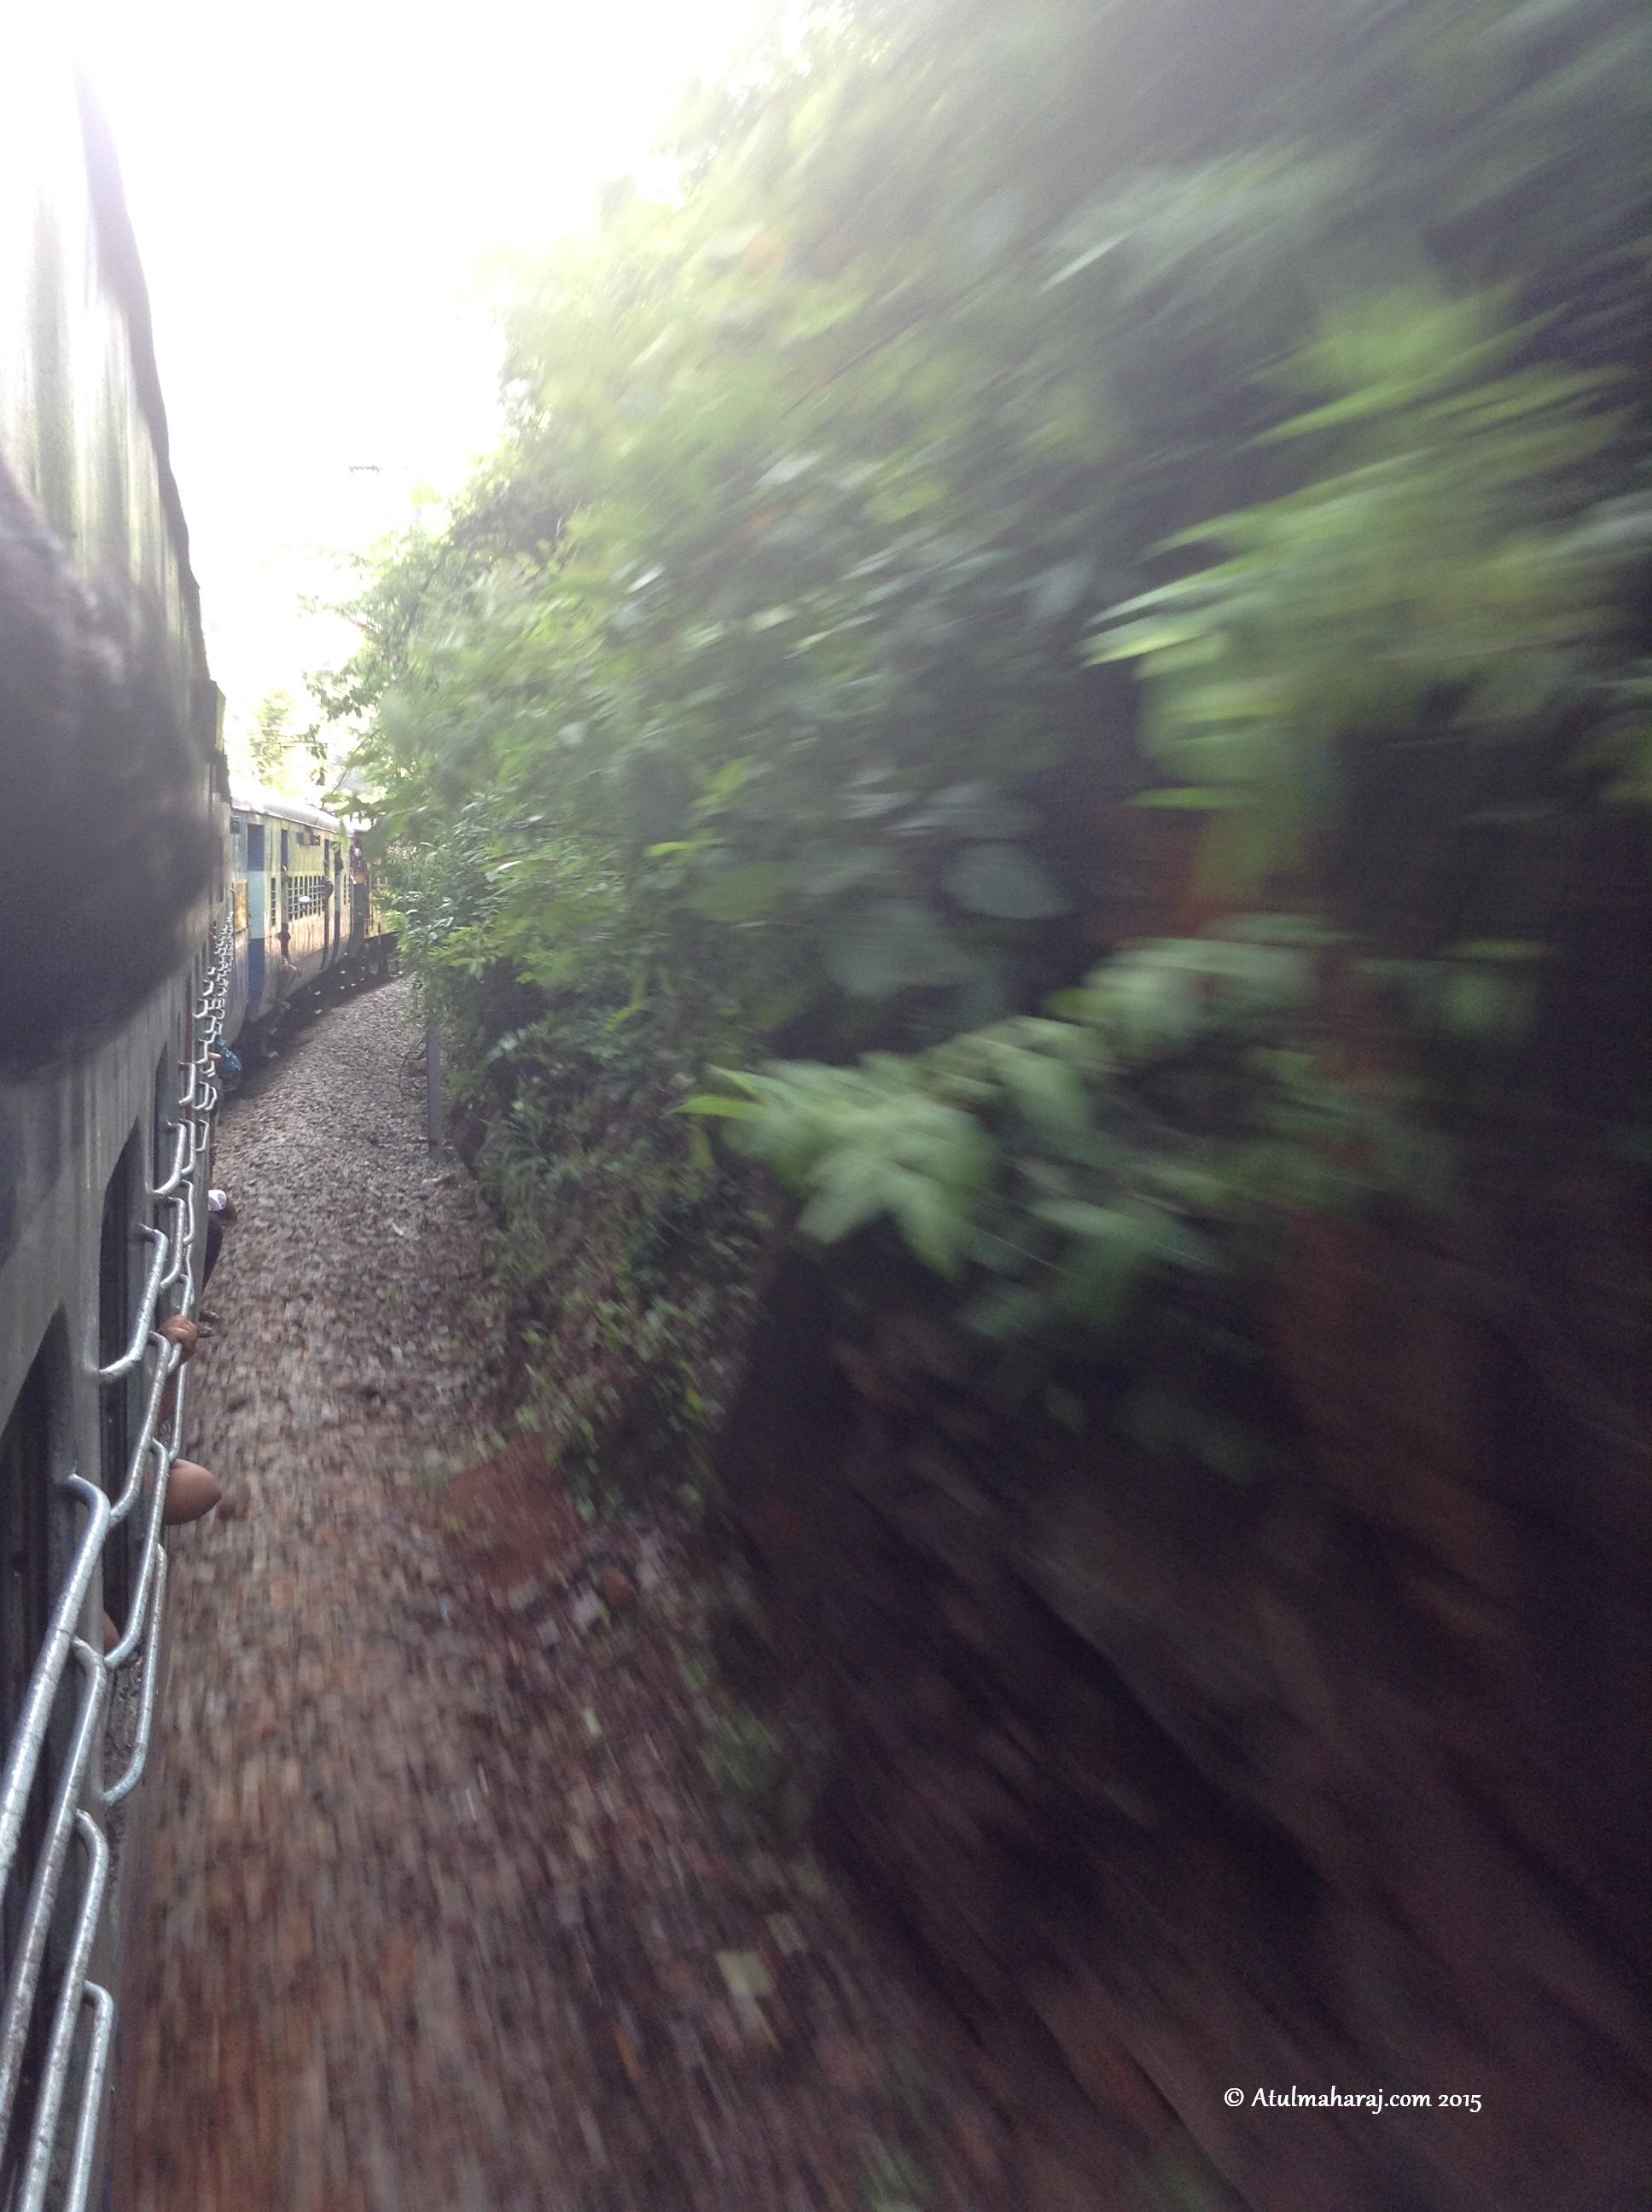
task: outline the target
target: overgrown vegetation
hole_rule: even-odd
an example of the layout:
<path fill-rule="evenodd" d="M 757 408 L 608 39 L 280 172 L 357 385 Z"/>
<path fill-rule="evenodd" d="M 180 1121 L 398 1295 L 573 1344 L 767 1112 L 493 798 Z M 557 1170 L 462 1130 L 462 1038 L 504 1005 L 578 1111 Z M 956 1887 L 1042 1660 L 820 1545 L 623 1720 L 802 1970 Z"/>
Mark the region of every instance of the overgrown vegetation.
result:
<path fill-rule="evenodd" d="M 501 1207 L 500 1274 L 559 1450 L 629 1421 L 640 1372 L 667 1433 L 689 1433 L 717 1395 L 728 1287 L 750 1271 L 749 1190 L 679 1104 L 741 1115 L 749 1145 L 809 1194 L 805 1229 L 828 1240 L 888 1219 L 991 1334 L 1151 1348 L 1205 1285 L 1263 1268 L 1290 1208 L 1429 1199 L 1449 1213 L 1564 1111 L 1570 1143 L 1621 1146 L 1645 1109 L 1623 1037 L 1639 1000 L 1623 915 L 1579 933 L 1580 889 L 1649 794 L 1649 673 L 1637 654 L 1649 516 L 1638 388 L 1646 240 L 1646 24 L 1626 0 L 1338 0 L 990 6 L 982 0 L 844 6 L 684 122 L 677 204 L 616 193 L 597 237 L 518 274 L 509 315 L 509 434 L 447 524 L 392 550 L 355 606 L 364 650 L 319 688 L 329 713 L 350 721 L 402 867 L 404 943 L 448 1031 L 480 1164 Z M 1247 1455 L 1217 1382 L 1175 1416 L 1230 1472 Z M 708 1103 L 704 1073 L 780 1053 L 792 1063 Z M 1577 963 L 1590 969 L 1592 1042 L 1578 1036 Z"/>
<path fill-rule="evenodd" d="M 324 789 L 329 776 L 325 745 L 318 725 L 298 730 L 294 726 L 295 702 L 289 692 L 280 688 L 269 692 L 257 708 L 247 738 L 247 755 L 253 775 L 268 788 L 289 795 L 307 794 Z"/>

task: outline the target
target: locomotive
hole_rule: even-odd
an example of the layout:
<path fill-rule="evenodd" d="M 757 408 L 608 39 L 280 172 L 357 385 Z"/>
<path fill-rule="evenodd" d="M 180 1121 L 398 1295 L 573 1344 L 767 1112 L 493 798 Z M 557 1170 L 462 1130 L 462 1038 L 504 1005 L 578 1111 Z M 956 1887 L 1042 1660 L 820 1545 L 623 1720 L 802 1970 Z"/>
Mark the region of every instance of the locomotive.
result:
<path fill-rule="evenodd" d="M 181 1461 L 222 1048 L 237 1036 L 257 1048 L 289 1012 L 327 987 L 384 970 L 392 946 L 357 836 L 324 811 L 258 792 L 233 802 L 151 341 L 148 301 L 108 132 L 49 20 L 15 24 L 0 103 L 0 2212 L 71 2212 L 122 2202 L 132 1999 L 139 1983 L 155 1717 L 166 1678 L 167 1529 L 203 1472 Z"/>

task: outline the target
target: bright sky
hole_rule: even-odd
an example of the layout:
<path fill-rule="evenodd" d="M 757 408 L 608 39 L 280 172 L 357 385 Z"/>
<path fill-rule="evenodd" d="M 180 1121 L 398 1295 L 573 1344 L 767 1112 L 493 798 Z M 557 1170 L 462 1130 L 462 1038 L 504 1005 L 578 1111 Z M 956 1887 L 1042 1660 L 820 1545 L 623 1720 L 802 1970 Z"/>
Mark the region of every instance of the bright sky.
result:
<path fill-rule="evenodd" d="M 772 11 L 773 0 L 290 0 L 278 10 L 233 0 L 80 0 L 83 45 L 121 151 L 130 204 L 152 297 L 160 368 L 216 677 L 228 696 L 232 739 L 272 687 L 299 691 L 304 670 L 349 648 L 352 633 L 297 614 L 299 594 L 329 588 L 319 547 L 361 548 L 407 518 L 407 491 L 422 478 L 449 494 L 492 437 L 497 348 L 479 296 L 478 263 L 491 247 L 540 241 L 584 225 L 597 186 L 641 163 L 691 77 L 723 71 Z"/>

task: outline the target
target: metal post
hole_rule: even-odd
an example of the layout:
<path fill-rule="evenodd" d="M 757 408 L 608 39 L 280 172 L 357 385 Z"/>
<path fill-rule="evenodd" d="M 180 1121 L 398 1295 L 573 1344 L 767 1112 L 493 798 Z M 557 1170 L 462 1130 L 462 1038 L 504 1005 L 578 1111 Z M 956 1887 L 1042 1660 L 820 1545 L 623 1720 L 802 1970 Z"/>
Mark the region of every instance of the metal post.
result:
<path fill-rule="evenodd" d="M 442 1147 L 441 1048 L 439 1030 L 434 1023 L 428 1026 L 425 1051 L 427 1085 L 427 1134 L 429 1154 L 433 1160 L 439 1157 Z"/>

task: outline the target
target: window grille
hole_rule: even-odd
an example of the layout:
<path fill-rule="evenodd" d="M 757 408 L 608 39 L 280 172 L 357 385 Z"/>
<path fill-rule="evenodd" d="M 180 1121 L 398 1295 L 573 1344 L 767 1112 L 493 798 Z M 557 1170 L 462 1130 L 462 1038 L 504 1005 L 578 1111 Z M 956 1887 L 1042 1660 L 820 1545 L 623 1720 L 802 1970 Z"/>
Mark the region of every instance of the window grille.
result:
<path fill-rule="evenodd" d="M 206 1158 L 219 1092 L 212 1054 L 221 1036 L 234 940 L 220 928 L 191 1011 L 191 1056 L 182 1064 L 176 1119 L 164 1132 L 161 1166 L 147 1188 L 154 1221 L 137 1224 L 149 1254 L 129 1341 L 100 1352 L 99 1384 L 105 1392 L 131 1390 L 135 1412 L 123 1480 L 106 1488 L 75 1469 L 54 1486 L 49 1503 L 83 1516 L 56 1600 L 37 1588 L 33 1608 L 8 1604 L 8 1637 L 27 1638 L 27 1684 L 5 1715 L 8 1738 L 0 1786 L 0 1928 L 3 1928 L 5 1984 L 0 2018 L 0 2178 L 8 2212 L 41 2212 L 58 2177 L 60 2212 L 85 2212 L 106 2092 L 116 2008 L 112 1992 L 88 1978 L 110 1866 L 101 1818 L 125 1801 L 143 1778 L 151 1741 L 167 1570 L 161 1534 L 167 1480 L 182 1439 L 188 1373 L 180 1348 L 159 1333 L 167 1317 L 191 1314 L 195 1300 L 194 1250 L 203 1216 Z M 125 1625 L 106 1651 L 82 1633 L 112 1533 L 131 1526 Z M 126 1668 L 141 1669 L 137 1722 L 123 1772 L 101 1776 L 100 1756 L 113 1680 Z M 15 1524 L 16 1486 L 5 1460 L 9 1577 L 39 1575 L 47 1555 L 44 1529 Z M 46 1744 L 61 1691 L 74 1697 L 73 1723 L 54 1767 Z M 5 1449 L 39 1465 L 43 1454 L 27 1437 L 16 1445 L 9 1425 Z"/>

